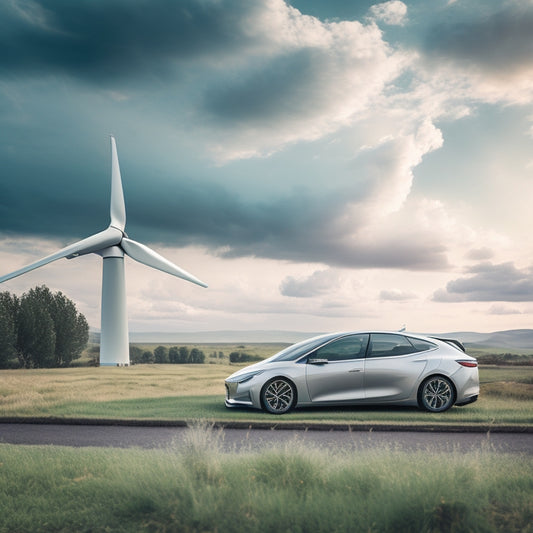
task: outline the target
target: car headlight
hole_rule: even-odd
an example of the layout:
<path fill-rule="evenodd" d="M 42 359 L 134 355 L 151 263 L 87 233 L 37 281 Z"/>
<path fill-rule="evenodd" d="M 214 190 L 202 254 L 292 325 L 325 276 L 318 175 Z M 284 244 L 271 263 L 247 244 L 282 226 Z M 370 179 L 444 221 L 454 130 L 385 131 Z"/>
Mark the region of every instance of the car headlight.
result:
<path fill-rule="evenodd" d="M 238 383 L 242 383 L 248 381 L 253 378 L 253 377 L 263 373 L 265 371 L 263 370 L 257 370 L 259 371 L 254 371 L 242 374 L 236 376 L 230 377 L 226 380 L 227 382 Z"/>

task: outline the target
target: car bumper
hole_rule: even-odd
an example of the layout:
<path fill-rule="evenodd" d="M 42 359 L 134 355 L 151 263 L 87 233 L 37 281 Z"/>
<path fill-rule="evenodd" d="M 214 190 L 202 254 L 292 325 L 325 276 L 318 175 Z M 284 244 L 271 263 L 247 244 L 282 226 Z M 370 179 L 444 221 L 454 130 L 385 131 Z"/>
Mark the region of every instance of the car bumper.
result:
<path fill-rule="evenodd" d="M 225 382 L 226 395 L 225 402 L 226 407 L 252 407 L 254 406 L 251 398 L 249 389 L 247 388 L 239 390 L 239 383 Z"/>

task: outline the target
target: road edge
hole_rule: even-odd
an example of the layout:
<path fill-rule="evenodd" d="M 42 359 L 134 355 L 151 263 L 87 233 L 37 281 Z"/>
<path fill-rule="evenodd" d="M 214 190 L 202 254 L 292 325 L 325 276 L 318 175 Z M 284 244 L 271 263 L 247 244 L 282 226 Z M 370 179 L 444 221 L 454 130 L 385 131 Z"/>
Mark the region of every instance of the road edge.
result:
<path fill-rule="evenodd" d="M 105 426 L 162 427 L 181 427 L 194 426 L 199 424 L 214 428 L 255 430 L 253 429 L 270 430 L 323 431 L 347 431 L 370 432 L 375 431 L 398 432 L 433 432 L 478 433 L 533 433 L 533 426 L 526 425 L 458 424 L 401 424 L 377 423 L 318 423 L 296 422 L 261 422 L 239 421 L 209 420 L 124 419 L 88 418 L 63 417 L 0 417 L 0 424 L 21 424 Z"/>

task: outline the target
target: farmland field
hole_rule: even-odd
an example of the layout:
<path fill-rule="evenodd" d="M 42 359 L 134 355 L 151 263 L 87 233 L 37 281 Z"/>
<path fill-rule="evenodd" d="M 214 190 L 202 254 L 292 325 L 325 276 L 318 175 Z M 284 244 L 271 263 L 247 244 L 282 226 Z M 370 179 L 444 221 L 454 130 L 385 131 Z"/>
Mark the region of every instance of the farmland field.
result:
<path fill-rule="evenodd" d="M 461 408 L 456 407 L 443 414 L 426 413 L 414 408 L 382 407 L 354 407 L 298 409 L 289 414 L 275 417 L 253 410 L 229 410 L 224 407 L 224 378 L 240 366 L 230 364 L 226 361 L 214 364 L 190 365 L 140 365 L 124 368 L 84 367 L 60 369 L 0 370 L 0 417 L 51 417 L 183 420 L 199 419 L 222 421 L 254 421 L 282 423 L 288 421 L 343 423 L 432 424 L 490 424 L 528 426 L 533 424 L 533 367 L 480 367 L 481 393 L 478 402 Z"/>

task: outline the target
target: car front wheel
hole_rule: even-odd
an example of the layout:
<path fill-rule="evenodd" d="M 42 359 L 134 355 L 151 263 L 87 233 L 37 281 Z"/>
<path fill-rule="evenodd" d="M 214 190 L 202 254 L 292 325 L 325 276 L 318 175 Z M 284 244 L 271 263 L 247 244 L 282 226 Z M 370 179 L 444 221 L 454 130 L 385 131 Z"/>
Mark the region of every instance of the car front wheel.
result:
<path fill-rule="evenodd" d="M 296 400 L 296 393 L 294 385 L 291 382 L 284 378 L 274 378 L 266 383 L 261 392 L 261 402 L 263 409 L 272 414 L 283 414 L 288 412 L 295 406 Z"/>
<path fill-rule="evenodd" d="M 432 412 L 442 412 L 448 410 L 455 403 L 455 392 L 451 381 L 443 376 L 431 376 L 424 381 L 420 387 L 418 395 L 418 402 L 420 407 L 425 410 Z"/>

